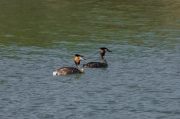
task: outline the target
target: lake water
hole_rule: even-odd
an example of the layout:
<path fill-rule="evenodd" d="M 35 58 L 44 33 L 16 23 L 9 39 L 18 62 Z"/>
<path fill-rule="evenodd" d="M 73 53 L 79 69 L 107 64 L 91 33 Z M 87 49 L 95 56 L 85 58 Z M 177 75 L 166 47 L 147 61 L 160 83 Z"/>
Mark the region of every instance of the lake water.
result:
<path fill-rule="evenodd" d="M 91 0 L 87 1 L 81 0 L 74 1 L 70 0 L 66 1 L 60 0 L 34 0 L 28 1 L 8 0 L 1 0 L 0 9 L 0 118 L 3 119 L 99 119 L 180 119 L 180 9 L 180 0 L 135 0 L 137 1 L 121 0 L 101 1 Z M 53 76 L 52 72 L 60 67 L 69 66 L 75 67 L 73 60 L 75 53 L 83 55 L 90 59 L 81 62 L 81 66 L 87 62 L 96 61 L 101 61 L 99 51 L 99 47 L 106 47 L 113 52 L 107 52 L 105 58 L 107 60 L 109 67 L 104 69 L 84 69 L 85 73 L 62 76 Z"/>

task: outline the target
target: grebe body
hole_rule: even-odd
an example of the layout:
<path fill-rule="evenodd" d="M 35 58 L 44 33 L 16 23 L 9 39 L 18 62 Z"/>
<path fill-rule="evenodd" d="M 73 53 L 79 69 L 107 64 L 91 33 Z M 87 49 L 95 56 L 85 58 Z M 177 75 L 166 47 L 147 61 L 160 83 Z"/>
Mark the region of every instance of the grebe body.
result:
<path fill-rule="evenodd" d="M 102 60 L 102 62 L 90 62 L 86 64 L 83 65 L 84 68 L 99 68 L 108 67 L 108 65 L 105 59 L 104 58 L 106 50 L 109 52 L 112 52 L 107 48 L 104 47 L 100 48 L 100 53 Z"/>
<path fill-rule="evenodd" d="M 107 63 L 95 62 L 90 62 L 88 63 L 83 65 L 84 68 L 97 68 L 108 67 L 108 64 Z"/>
<path fill-rule="evenodd" d="M 84 69 L 79 66 L 80 65 L 80 61 L 82 60 L 86 60 L 87 59 L 82 56 L 83 55 L 75 54 L 75 55 L 74 62 L 77 68 L 73 67 L 63 67 L 59 69 L 58 69 L 52 73 L 54 74 L 52 75 L 63 75 L 70 74 L 79 73 L 83 73 L 84 70 L 82 70 Z"/>
<path fill-rule="evenodd" d="M 63 67 L 53 72 L 53 75 L 65 75 L 67 74 L 80 73 L 84 71 L 81 71 L 78 69 L 74 67 Z"/>

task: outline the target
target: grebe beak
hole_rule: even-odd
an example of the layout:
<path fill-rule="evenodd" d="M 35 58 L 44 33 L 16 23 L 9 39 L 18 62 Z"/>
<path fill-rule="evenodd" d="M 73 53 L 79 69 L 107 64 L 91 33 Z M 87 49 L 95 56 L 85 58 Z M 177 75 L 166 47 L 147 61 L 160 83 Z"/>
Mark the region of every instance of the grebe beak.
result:
<path fill-rule="evenodd" d="M 113 52 L 108 49 L 109 48 L 104 48 L 109 52 Z"/>
<path fill-rule="evenodd" d="M 86 58 L 82 56 L 81 55 L 80 60 L 88 60 L 88 58 Z"/>
<path fill-rule="evenodd" d="M 109 52 L 113 52 L 108 49 L 109 48 L 104 47 L 99 48 L 102 50 L 106 50 L 105 49 Z"/>

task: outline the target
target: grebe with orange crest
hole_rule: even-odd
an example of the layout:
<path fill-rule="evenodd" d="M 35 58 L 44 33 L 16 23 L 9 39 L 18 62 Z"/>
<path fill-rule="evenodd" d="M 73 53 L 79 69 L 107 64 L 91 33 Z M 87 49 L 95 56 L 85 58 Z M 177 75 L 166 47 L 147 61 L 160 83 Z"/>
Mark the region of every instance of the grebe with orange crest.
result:
<path fill-rule="evenodd" d="M 111 51 L 107 48 L 105 47 L 101 47 L 100 49 L 100 53 L 102 60 L 102 62 L 90 62 L 86 64 L 83 65 L 84 68 L 99 68 L 108 67 L 107 61 L 106 61 L 104 57 L 106 52 L 106 51 L 111 52 L 113 51 Z"/>
<path fill-rule="evenodd" d="M 79 73 L 83 73 L 84 72 L 83 68 L 80 67 L 80 61 L 82 60 L 86 60 L 88 59 L 83 56 L 78 54 L 75 54 L 74 62 L 77 68 L 73 67 L 63 67 L 59 69 L 58 69 L 52 73 L 54 74 L 52 75 L 63 75 L 70 74 Z"/>

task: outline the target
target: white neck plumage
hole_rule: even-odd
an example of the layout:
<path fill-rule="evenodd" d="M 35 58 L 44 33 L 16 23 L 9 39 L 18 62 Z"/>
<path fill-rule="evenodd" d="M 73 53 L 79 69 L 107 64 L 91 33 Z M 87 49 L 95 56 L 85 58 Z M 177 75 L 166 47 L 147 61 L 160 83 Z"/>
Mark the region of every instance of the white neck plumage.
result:
<path fill-rule="evenodd" d="M 76 65 L 78 70 L 81 72 L 85 72 L 83 71 L 85 70 L 78 65 Z"/>

